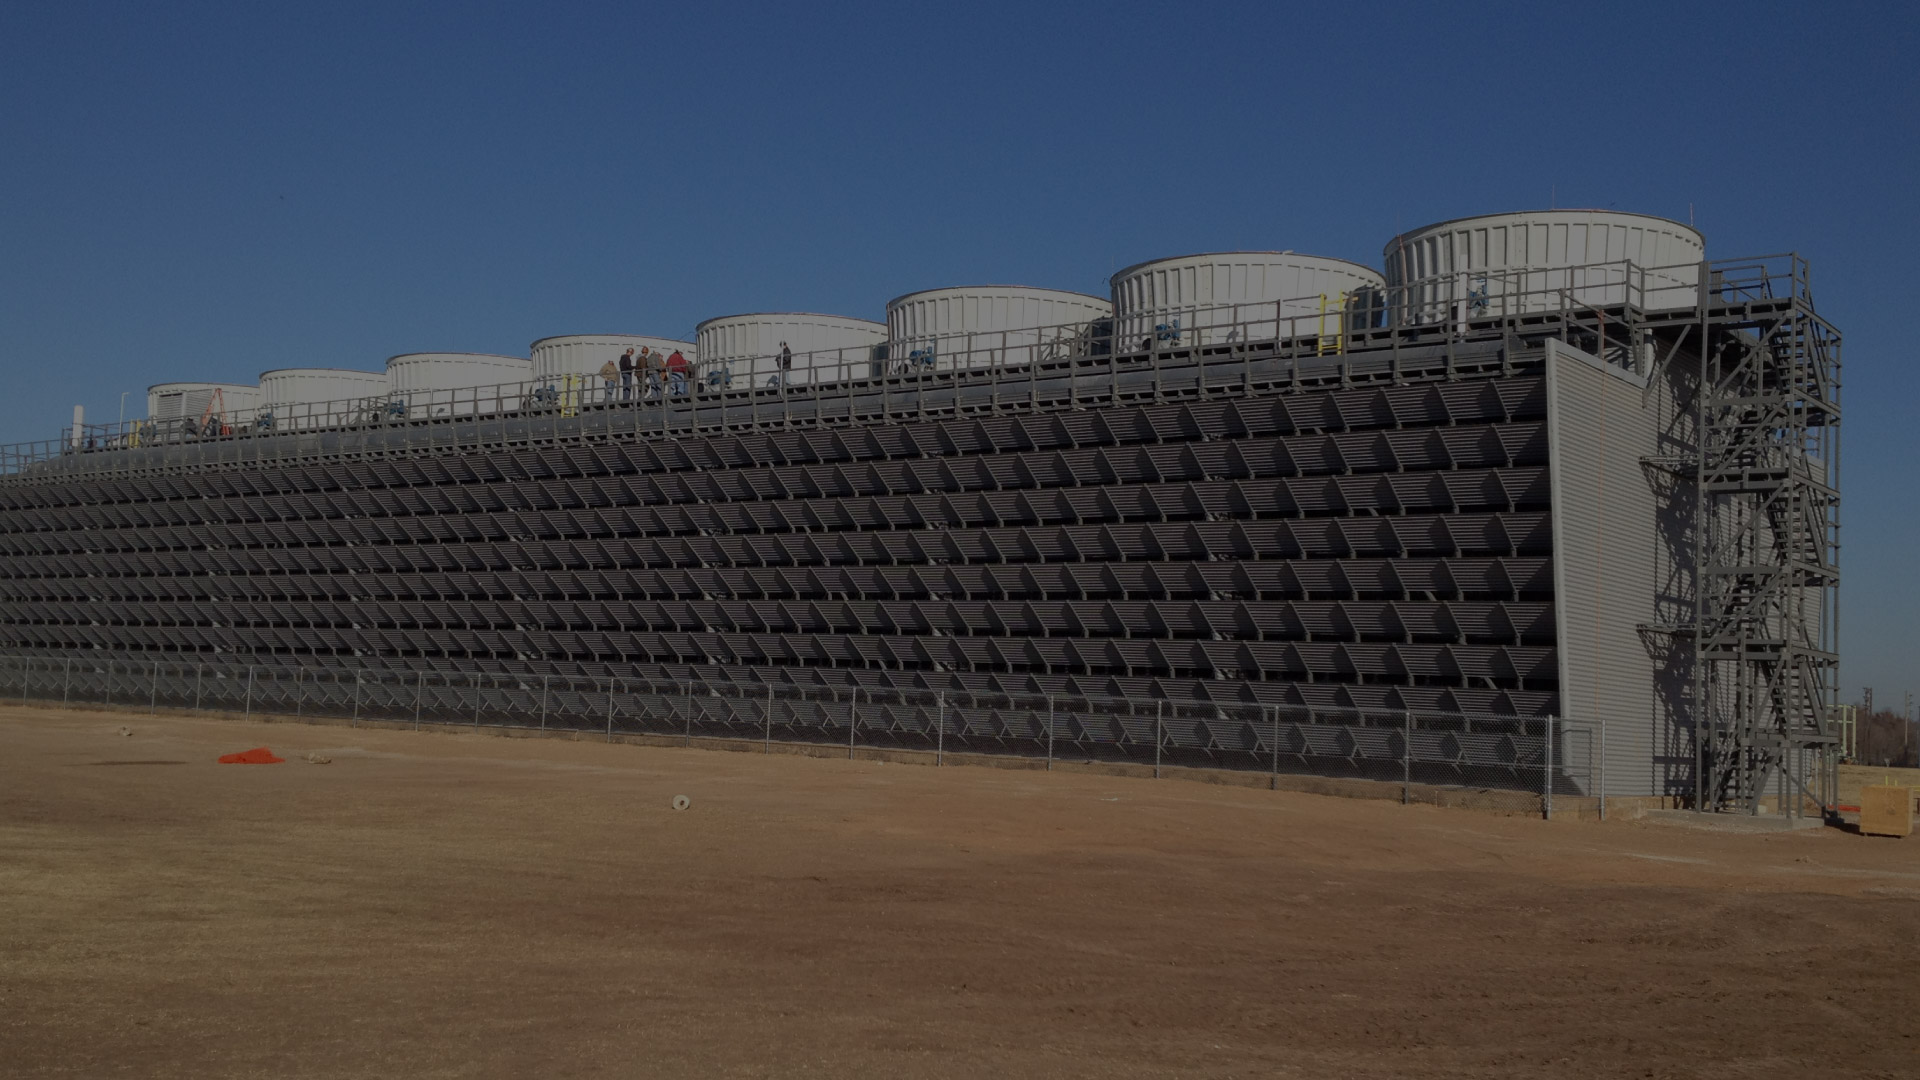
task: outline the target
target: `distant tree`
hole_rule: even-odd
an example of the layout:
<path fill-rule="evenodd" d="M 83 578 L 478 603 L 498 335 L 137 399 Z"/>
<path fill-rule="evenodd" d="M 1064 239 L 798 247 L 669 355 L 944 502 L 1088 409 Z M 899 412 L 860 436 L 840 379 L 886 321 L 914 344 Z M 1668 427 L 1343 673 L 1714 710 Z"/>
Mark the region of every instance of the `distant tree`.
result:
<path fill-rule="evenodd" d="M 1920 731 L 1915 731 L 1915 726 L 1893 711 L 1881 710 L 1860 717 L 1858 733 L 1858 759 L 1861 764 L 1896 767 L 1914 767 L 1920 763 Z"/>

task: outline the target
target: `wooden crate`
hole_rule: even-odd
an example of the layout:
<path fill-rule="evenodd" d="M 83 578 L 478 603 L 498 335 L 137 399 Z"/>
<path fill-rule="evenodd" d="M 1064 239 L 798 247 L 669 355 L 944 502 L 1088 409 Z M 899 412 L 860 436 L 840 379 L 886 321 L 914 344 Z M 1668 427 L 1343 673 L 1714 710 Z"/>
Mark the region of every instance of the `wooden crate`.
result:
<path fill-rule="evenodd" d="M 1859 829 L 1867 834 L 1903 837 L 1910 835 L 1913 829 L 1913 789 L 1903 786 L 1880 785 L 1861 787 Z"/>

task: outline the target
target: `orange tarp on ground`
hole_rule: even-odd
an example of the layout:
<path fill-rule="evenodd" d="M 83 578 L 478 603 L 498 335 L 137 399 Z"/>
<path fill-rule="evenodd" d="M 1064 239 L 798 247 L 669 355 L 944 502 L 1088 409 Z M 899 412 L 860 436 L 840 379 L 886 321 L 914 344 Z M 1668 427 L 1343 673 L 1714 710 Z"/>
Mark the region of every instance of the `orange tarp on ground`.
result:
<path fill-rule="evenodd" d="M 218 758 L 218 763 L 262 764 L 273 763 L 282 763 L 284 759 L 274 755 L 268 748 L 261 747 L 238 753 L 223 755 Z"/>

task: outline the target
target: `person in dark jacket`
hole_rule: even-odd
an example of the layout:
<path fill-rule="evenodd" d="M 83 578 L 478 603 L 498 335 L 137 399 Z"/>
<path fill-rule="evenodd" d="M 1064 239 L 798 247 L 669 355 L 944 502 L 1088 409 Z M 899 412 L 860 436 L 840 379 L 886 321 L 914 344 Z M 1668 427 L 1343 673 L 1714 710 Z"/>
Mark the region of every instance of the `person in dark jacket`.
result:
<path fill-rule="evenodd" d="M 776 357 L 776 372 L 770 381 L 769 386 L 780 386 L 785 385 L 789 382 L 792 363 L 792 353 L 787 342 L 781 341 L 779 352 Z"/>
<path fill-rule="evenodd" d="M 644 371 L 644 387 L 641 395 L 642 399 L 661 396 L 665 370 L 665 355 L 648 347 L 642 347 L 639 366 Z"/>
<path fill-rule="evenodd" d="M 621 400 L 631 400 L 636 363 L 634 356 L 634 349 L 630 346 L 619 360 L 619 375 L 621 386 Z"/>

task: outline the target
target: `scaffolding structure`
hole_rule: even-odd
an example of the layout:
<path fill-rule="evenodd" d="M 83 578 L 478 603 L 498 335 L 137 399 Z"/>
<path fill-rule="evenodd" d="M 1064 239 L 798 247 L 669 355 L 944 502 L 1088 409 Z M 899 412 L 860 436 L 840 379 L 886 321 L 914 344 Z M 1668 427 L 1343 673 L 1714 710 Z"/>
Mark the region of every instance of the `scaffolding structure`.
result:
<path fill-rule="evenodd" d="M 1803 796 L 1825 809 L 1834 803 L 1830 767 L 1840 742 L 1833 714 L 1837 699 L 1837 614 L 1839 502 L 1840 334 L 1814 310 L 1807 263 L 1797 256 L 1702 266 L 1698 312 L 1697 451 L 1690 471 L 1695 485 L 1696 613 L 1692 627 L 1699 809 L 1753 813 L 1770 794 L 1783 814 Z"/>

